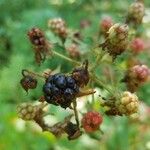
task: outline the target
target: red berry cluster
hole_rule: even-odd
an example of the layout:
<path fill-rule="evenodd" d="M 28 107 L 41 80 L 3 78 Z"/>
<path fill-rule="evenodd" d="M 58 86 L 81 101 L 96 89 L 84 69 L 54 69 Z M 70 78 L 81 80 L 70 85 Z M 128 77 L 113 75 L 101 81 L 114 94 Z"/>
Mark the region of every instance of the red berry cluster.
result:
<path fill-rule="evenodd" d="M 150 72 L 149 68 L 145 65 L 138 65 L 134 66 L 128 70 L 124 79 L 124 83 L 125 81 L 129 91 L 134 92 L 138 89 L 139 86 L 148 80 L 150 73 Z"/>
<path fill-rule="evenodd" d="M 85 131 L 88 132 L 93 132 L 99 129 L 99 127 L 103 120 L 102 116 L 97 112 L 96 112 L 90 111 L 92 112 L 89 112 L 85 114 L 84 115 L 81 122 L 82 122 L 82 125 Z"/>
<path fill-rule="evenodd" d="M 73 58 L 79 58 L 80 56 L 80 52 L 77 44 L 71 44 L 70 46 L 66 48 L 67 52 L 68 52 L 70 57 Z"/>
<path fill-rule="evenodd" d="M 64 20 L 60 18 L 57 18 L 49 20 L 48 25 L 53 32 L 60 37 L 64 39 L 67 37 L 67 31 L 66 24 Z"/>

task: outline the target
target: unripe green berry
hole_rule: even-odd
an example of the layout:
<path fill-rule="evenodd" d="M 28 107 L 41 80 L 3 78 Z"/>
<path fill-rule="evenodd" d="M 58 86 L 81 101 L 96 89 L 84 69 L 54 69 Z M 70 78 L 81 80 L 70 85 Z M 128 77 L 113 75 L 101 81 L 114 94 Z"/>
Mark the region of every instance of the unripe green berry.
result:
<path fill-rule="evenodd" d="M 131 93 L 127 91 L 123 93 L 121 99 L 117 100 L 116 102 L 116 106 L 121 114 L 130 115 L 136 113 L 137 113 L 139 105 L 138 97 L 134 94 Z"/>
<path fill-rule="evenodd" d="M 18 115 L 21 119 L 26 120 L 33 120 L 37 114 L 37 113 L 39 109 L 39 107 L 37 106 L 32 105 L 34 104 L 28 103 L 24 103 L 20 104 L 17 108 Z"/>

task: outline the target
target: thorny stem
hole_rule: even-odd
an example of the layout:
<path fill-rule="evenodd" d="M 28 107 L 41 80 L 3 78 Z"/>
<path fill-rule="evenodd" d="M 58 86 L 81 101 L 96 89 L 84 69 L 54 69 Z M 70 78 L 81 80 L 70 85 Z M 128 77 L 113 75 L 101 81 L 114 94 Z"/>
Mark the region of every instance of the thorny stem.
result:
<path fill-rule="evenodd" d="M 75 99 L 73 102 L 73 108 L 75 116 L 75 118 L 78 128 L 79 126 L 79 121 L 78 112 L 76 108 L 77 108 L 77 103 Z"/>

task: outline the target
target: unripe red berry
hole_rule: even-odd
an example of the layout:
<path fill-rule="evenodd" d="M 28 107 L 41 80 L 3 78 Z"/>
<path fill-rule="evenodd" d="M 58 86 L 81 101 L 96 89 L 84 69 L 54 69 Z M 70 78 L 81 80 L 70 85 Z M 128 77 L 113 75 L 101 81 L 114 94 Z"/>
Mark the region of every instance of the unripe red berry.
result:
<path fill-rule="evenodd" d="M 75 58 L 79 58 L 80 56 L 80 52 L 78 48 L 78 45 L 76 44 L 72 44 L 67 48 L 66 49 L 68 53 L 69 53 L 70 57 Z"/>
<path fill-rule="evenodd" d="M 138 65 L 134 66 L 127 71 L 125 76 L 123 80 L 126 84 L 129 91 L 131 92 L 135 92 L 138 88 L 138 87 L 148 80 L 150 73 L 150 72 L 149 68 L 145 65 Z"/>
<path fill-rule="evenodd" d="M 32 44 L 36 46 L 43 46 L 47 43 L 46 42 L 44 34 L 41 30 L 42 29 L 36 28 L 32 28 L 32 29 L 27 32 L 29 33 L 27 33 Z"/>
<path fill-rule="evenodd" d="M 102 35 L 103 33 L 105 37 L 109 34 L 107 33 L 110 28 L 113 24 L 112 18 L 110 17 L 106 17 L 102 19 L 100 23 L 100 28 Z"/>
<path fill-rule="evenodd" d="M 94 131 L 98 130 L 99 127 L 103 120 L 102 116 L 97 112 L 92 111 L 87 113 L 83 116 L 83 117 L 81 121 L 83 127 L 85 131 L 91 133 L 89 132 L 94 132 Z"/>
<path fill-rule="evenodd" d="M 138 78 L 136 79 L 142 82 L 145 82 L 147 80 L 150 73 L 150 72 L 149 68 L 145 65 L 137 65 L 135 66 L 131 69 L 131 70 L 133 74 L 134 77 L 135 75 L 135 78 Z"/>
<path fill-rule="evenodd" d="M 65 39 L 67 35 L 67 31 L 66 24 L 64 20 L 60 18 L 56 18 L 49 20 L 48 23 L 49 28 L 57 35 L 60 37 Z"/>
<path fill-rule="evenodd" d="M 133 52 L 138 53 L 144 50 L 144 41 L 140 38 L 136 38 L 131 42 L 131 46 L 130 44 L 131 49 Z"/>

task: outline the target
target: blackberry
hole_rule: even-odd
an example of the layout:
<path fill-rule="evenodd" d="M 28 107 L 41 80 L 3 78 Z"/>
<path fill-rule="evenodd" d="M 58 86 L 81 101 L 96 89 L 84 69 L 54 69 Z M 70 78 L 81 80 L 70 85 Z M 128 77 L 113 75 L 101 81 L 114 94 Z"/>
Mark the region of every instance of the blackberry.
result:
<path fill-rule="evenodd" d="M 43 90 L 45 98 L 45 100 L 49 103 L 57 106 L 59 105 L 64 108 L 66 108 L 70 106 L 72 101 L 76 98 L 76 94 L 77 95 L 79 91 L 79 87 L 77 85 L 75 81 L 71 76 L 67 76 L 59 73 L 48 77 L 45 84 L 44 83 Z"/>

